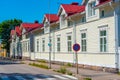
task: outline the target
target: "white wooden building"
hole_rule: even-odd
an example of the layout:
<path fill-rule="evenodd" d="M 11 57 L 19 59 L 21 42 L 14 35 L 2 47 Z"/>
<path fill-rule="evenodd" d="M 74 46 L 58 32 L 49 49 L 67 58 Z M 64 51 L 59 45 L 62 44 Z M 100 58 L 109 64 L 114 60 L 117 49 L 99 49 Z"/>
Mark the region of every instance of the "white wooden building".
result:
<path fill-rule="evenodd" d="M 22 38 L 21 43 L 22 41 L 22 51 L 23 57 L 28 57 L 33 60 L 38 59 L 50 60 L 49 59 L 49 54 L 51 54 L 51 59 L 52 61 L 65 62 L 75 63 L 76 59 L 75 57 L 75 53 L 72 48 L 73 44 L 78 43 L 81 47 L 80 51 L 78 51 L 78 63 L 84 67 L 93 66 L 99 67 L 103 68 L 120 69 L 120 61 L 119 59 L 120 55 L 119 51 L 120 41 L 120 13 L 120 1 L 118 0 L 83 0 L 82 5 L 80 5 L 77 3 L 68 4 L 64 4 L 60 5 L 59 9 L 57 14 L 45 14 L 43 18 L 43 23 L 42 21 L 43 26 L 30 31 L 26 34 L 23 34 L 27 32 L 23 29 L 22 30 L 22 37 L 27 36 L 27 38 Z M 23 41 L 27 40 L 28 42 L 27 44 L 23 42 Z M 27 49 L 27 53 L 23 51 L 23 49 Z M 32 34 L 32 38 L 30 37 Z M 31 52 L 31 48 L 33 49 Z M 30 42 L 32 41 L 33 43 Z"/>

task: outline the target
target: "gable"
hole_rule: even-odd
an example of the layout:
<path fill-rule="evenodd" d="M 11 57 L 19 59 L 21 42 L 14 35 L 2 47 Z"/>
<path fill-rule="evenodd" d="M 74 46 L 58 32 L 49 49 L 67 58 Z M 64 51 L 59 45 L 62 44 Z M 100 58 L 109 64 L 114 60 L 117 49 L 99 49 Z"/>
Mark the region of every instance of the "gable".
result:
<path fill-rule="evenodd" d="M 67 17 L 67 14 L 62 6 L 63 5 L 61 5 L 58 11 L 58 16 L 65 14 Z"/>

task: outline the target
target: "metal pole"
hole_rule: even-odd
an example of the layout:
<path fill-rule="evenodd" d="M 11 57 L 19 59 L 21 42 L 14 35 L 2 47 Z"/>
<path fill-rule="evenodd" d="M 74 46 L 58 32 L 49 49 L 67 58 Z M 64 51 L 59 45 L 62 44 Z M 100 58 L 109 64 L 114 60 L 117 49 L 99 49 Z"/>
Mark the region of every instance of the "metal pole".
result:
<path fill-rule="evenodd" d="M 75 60 L 76 66 L 76 73 L 79 74 L 78 65 L 78 56 L 77 52 L 78 51 L 74 52 L 75 57 L 76 61 Z M 73 26 L 74 38 L 74 44 L 76 44 L 76 28 L 75 21 L 74 21 L 71 19 L 73 22 Z"/>
<path fill-rule="evenodd" d="M 49 48 L 49 67 L 51 70 L 51 41 L 50 37 L 51 39 L 50 28 L 50 0 L 49 1 L 49 7 L 48 5 L 49 13 L 49 45 L 50 43 Z"/>
<path fill-rule="evenodd" d="M 76 56 L 76 73 L 79 74 L 78 65 L 78 58 L 77 51 L 75 52 Z"/>

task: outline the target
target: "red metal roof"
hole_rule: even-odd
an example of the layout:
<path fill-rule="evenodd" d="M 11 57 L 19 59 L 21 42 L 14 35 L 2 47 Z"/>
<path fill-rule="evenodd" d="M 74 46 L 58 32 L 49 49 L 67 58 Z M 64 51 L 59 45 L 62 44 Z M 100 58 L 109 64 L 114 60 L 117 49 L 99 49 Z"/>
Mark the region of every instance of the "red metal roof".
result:
<path fill-rule="evenodd" d="M 15 29 L 17 36 L 21 36 L 21 31 L 19 26 L 16 26 Z"/>
<path fill-rule="evenodd" d="M 10 35 L 14 35 L 15 31 L 16 30 L 11 30 L 11 31 Z"/>
<path fill-rule="evenodd" d="M 37 28 L 42 28 L 43 26 L 43 24 L 37 23 L 23 23 L 21 24 L 24 29 L 25 27 L 26 32 L 24 33 L 27 33 Z"/>
<path fill-rule="evenodd" d="M 22 26 L 25 28 L 31 28 L 40 27 L 42 25 L 38 23 L 22 23 Z"/>
<path fill-rule="evenodd" d="M 59 20 L 59 17 L 55 14 L 45 14 L 45 15 L 48 20 L 49 22 L 50 20 L 50 24 L 51 23 L 55 22 Z M 50 18 L 50 19 L 49 20 L 49 18 Z"/>
<path fill-rule="evenodd" d="M 76 5 L 72 4 L 62 4 L 62 6 L 67 14 L 70 15 L 77 13 L 79 13 L 85 11 L 85 6 Z"/>
<path fill-rule="evenodd" d="M 100 0 L 98 5 L 95 6 L 99 6 L 102 5 L 111 1 L 112 0 Z"/>

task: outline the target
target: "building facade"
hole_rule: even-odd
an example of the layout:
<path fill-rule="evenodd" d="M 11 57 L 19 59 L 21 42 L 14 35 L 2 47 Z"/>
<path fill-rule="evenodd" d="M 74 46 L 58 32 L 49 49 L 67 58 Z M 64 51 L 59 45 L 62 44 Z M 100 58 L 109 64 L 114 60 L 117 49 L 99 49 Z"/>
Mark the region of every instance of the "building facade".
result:
<path fill-rule="evenodd" d="M 119 32 L 120 28 L 120 1 L 118 0 L 83 0 L 82 5 L 77 4 L 79 3 L 64 4 L 60 5 L 59 9 L 57 14 L 45 14 L 43 18 L 42 26 L 32 29 L 33 25 L 29 25 L 26 27 L 30 27 L 30 31 L 26 31 L 24 26 L 21 25 L 20 28 L 22 31 L 22 38 L 20 42 L 21 42 L 22 46 L 22 51 L 23 57 L 28 57 L 33 60 L 38 59 L 40 59 L 49 60 L 51 55 L 51 61 L 65 62 L 74 63 L 76 62 L 75 53 L 73 49 L 72 48 L 73 44 L 77 43 L 80 44 L 81 49 L 78 52 L 78 62 L 80 66 L 85 68 L 90 66 L 97 67 L 101 67 L 100 69 L 110 68 L 111 69 L 120 69 L 120 61 L 119 59 L 120 55 L 119 51 L 120 41 L 120 36 Z"/>

